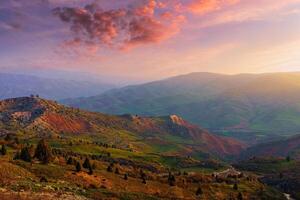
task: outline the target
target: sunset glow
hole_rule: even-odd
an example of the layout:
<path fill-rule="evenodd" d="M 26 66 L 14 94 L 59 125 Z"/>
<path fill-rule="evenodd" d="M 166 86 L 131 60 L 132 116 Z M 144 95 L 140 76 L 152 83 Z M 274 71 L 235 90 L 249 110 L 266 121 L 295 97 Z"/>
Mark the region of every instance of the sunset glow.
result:
<path fill-rule="evenodd" d="M 287 0 L 283 1 L 265 0 L 112 0 L 100 0 L 96 1 L 86 0 L 33 0 L 29 1 L 17 0 L 2 0 L 0 4 L 0 49 L 1 69 L 8 71 L 13 70 L 17 71 L 26 69 L 67 70 L 91 73 L 111 77 L 120 77 L 129 81 L 147 81 L 198 71 L 205 71 L 231 74 L 242 73 L 254 73 L 284 71 L 300 71 L 300 0 Z"/>

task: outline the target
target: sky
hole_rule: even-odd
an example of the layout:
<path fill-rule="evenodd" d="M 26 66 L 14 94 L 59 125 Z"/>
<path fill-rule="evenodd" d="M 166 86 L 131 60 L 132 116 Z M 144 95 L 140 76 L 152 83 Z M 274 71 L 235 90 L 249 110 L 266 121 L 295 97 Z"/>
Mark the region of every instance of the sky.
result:
<path fill-rule="evenodd" d="M 38 71 L 46 75 L 56 71 L 61 71 L 79 74 L 91 75 L 112 81 L 142 82 L 195 72 L 209 72 L 230 74 L 245 73 L 256 73 L 290 71 L 300 71 L 300 0 L 0 0 L 0 72 L 34 73 Z"/>

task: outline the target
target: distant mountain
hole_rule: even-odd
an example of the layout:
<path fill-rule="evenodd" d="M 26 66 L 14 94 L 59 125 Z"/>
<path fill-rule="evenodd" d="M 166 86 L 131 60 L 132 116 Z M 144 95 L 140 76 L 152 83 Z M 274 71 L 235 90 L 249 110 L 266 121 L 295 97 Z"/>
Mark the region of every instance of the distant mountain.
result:
<path fill-rule="evenodd" d="M 65 104 L 93 111 L 99 111 L 112 114 L 135 113 L 141 115 L 164 115 L 177 114 L 194 123 L 215 132 L 228 133 L 249 141 L 249 133 L 256 136 L 255 140 L 259 140 L 261 135 L 272 134 L 285 134 L 290 135 L 299 132 L 300 128 L 300 73 L 286 73 L 252 74 L 226 75 L 207 73 L 193 73 L 141 85 L 129 86 L 124 88 L 111 90 L 100 95 L 86 98 L 70 99 L 61 102 Z"/>
<path fill-rule="evenodd" d="M 241 154 L 241 158 L 246 159 L 244 158 L 259 157 L 283 157 L 290 156 L 295 159 L 299 159 L 300 161 L 300 135 L 298 135 L 282 140 L 278 140 L 271 142 L 259 144 L 248 148 Z"/>
<path fill-rule="evenodd" d="M 22 98 L 8 99 L 0 102 L 0 133 L 21 133 L 29 137 L 40 136 L 55 137 L 57 136 L 70 137 L 81 135 L 102 141 L 123 148 L 128 148 L 145 153 L 156 153 L 162 155 L 170 155 L 191 156 L 210 155 L 220 157 L 233 155 L 237 155 L 245 146 L 240 142 L 230 138 L 217 136 L 205 130 L 191 124 L 175 115 L 163 117 L 142 117 L 129 115 L 119 116 L 115 116 L 82 111 L 78 109 L 71 108 L 60 105 L 55 102 L 37 98 L 24 97 Z"/>
<path fill-rule="evenodd" d="M 102 83 L 98 82 L 78 81 L 58 79 L 52 79 L 39 77 L 35 76 L 14 74 L 4 73 L 0 73 L 0 99 L 10 98 L 14 97 L 27 96 L 31 94 L 38 94 L 42 97 L 52 99 L 59 99 L 81 97 L 85 97 L 98 94 L 110 89 L 114 88 L 114 86 L 110 84 Z"/>

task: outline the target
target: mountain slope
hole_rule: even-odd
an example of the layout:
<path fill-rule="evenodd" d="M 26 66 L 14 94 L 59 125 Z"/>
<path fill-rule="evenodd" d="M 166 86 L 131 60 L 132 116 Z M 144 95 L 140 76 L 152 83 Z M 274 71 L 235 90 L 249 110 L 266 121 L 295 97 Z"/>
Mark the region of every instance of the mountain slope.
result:
<path fill-rule="evenodd" d="M 266 134 L 270 133 L 274 134 L 278 133 L 295 134 L 300 128 L 300 73 L 249 74 L 233 75 L 225 75 L 206 73 L 195 73 L 141 85 L 131 86 L 106 92 L 101 95 L 86 98 L 70 99 L 62 101 L 62 103 L 89 110 L 115 114 L 130 113 L 136 113 L 142 115 L 169 115 L 175 113 L 196 124 L 200 125 L 214 132 L 228 132 L 233 133 L 250 132 L 254 132 Z"/>
<path fill-rule="evenodd" d="M 244 148 L 243 144 L 233 139 L 217 136 L 212 134 L 205 130 L 191 124 L 175 115 L 163 117 L 142 117 L 129 115 L 115 116 L 82 111 L 78 109 L 71 108 L 60 105 L 55 102 L 37 98 L 24 97 L 22 98 L 8 99 L 0 102 L 0 132 L 5 133 L 19 133 L 28 137 L 42 136 L 55 137 L 74 137 L 79 136 L 88 137 L 95 141 L 101 141 L 118 147 L 122 149 L 128 149 L 136 151 L 152 153 L 157 153 L 165 155 L 194 156 L 206 154 L 207 155 L 223 156 L 236 155 Z"/>
<path fill-rule="evenodd" d="M 300 135 L 298 135 L 282 140 L 278 140 L 271 142 L 261 144 L 250 147 L 244 151 L 241 155 L 241 158 L 250 158 L 255 156 L 258 157 L 283 157 L 290 156 L 294 158 L 295 159 L 300 159 Z"/>
<path fill-rule="evenodd" d="M 103 83 L 82 81 L 77 81 L 57 79 L 53 79 L 43 78 L 35 76 L 26 75 L 10 74 L 0 73 L 0 99 L 10 98 L 15 97 L 23 96 L 27 96 L 31 94 L 38 94 L 42 97 L 46 98 L 55 99 L 71 98 L 87 96 L 95 95 L 103 92 L 114 87 L 112 85 Z"/>

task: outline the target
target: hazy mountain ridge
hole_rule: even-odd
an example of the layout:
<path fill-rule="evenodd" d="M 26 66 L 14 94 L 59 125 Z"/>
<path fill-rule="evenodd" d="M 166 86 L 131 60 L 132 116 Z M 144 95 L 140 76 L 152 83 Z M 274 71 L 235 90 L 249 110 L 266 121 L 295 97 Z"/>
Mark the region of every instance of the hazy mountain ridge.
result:
<path fill-rule="evenodd" d="M 177 114 L 192 122 L 202 126 L 211 130 L 222 131 L 240 131 L 270 133 L 279 133 L 283 132 L 291 134 L 300 129 L 300 109 L 299 105 L 300 99 L 300 73 L 280 73 L 258 74 L 223 75 L 208 73 L 194 73 L 141 85 L 131 86 L 106 92 L 101 95 L 85 98 L 63 100 L 62 102 L 72 106 L 94 111 L 117 114 L 128 113 L 135 113 L 143 115 L 158 115 Z"/>
<path fill-rule="evenodd" d="M 42 97 L 52 99 L 56 99 L 71 98 L 89 96 L 101 93 L 105 91 L 114 87 L 113 85 L 104 83 L 97 82 L 81 81 L 69 80 L 57 79 L 45 78 L 36 76 L 16 74 L 4 73 L 0 73 L 0 99 L 3 99 L 16 97 L 27 96 L 31 94 L 38 94 Z"/>

